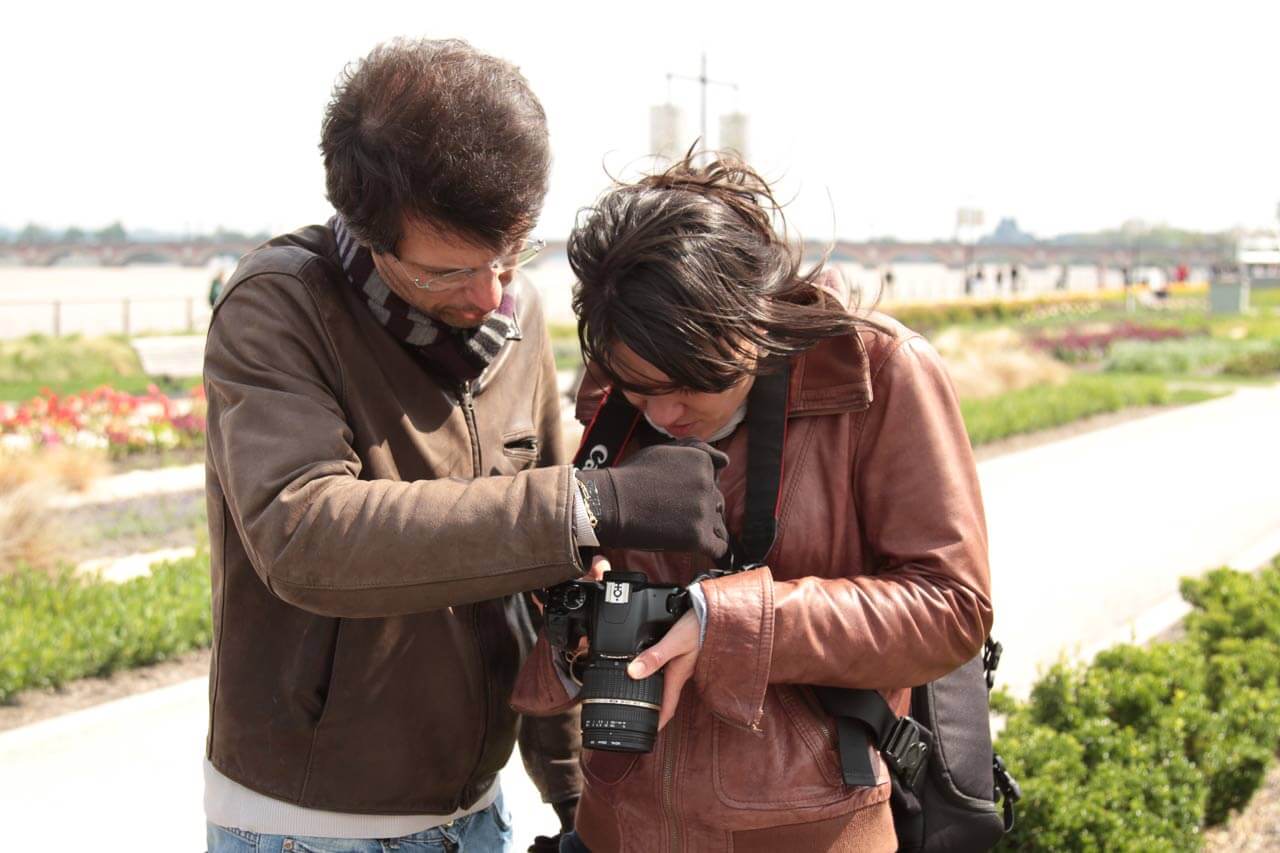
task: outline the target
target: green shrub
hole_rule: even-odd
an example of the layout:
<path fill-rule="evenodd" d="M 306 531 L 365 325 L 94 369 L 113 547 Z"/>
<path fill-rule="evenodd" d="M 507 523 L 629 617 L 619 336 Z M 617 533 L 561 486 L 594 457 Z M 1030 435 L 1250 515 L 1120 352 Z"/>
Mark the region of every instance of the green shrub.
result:
<path fill-rule="evenodd" d="M 1280 646 L 1280 558 L 1267 570 L 1254 575 L 1223 568 L 1212 571 L 1199 578 L 1184 578 L 1180 585 L 1181 595 L 1195 608 L 1185 621 L 1188 638 L 1212 654 L 1220 651 L 1226 642 L 1258 639 Z"/>
<path fill-rule="evenodd" d="M 1144 647 L 1121 645 L 1100 653 L 1090 666 L 1054 666 L 1035 684 L 1028 702 L 999 699 L 1008 721 L 996 744 L 1024 791 L 1016 828 L 1000 847 L 1007 850 L 1198 850 L 1200 827 L 1224 822 L 1234 810 L 1243 807 L 1262 782 L 1280 744 L 1280 560 L 1256 575 L 1223 569 L 1183 582 L 1183 594 L 1193 606 L 1183 640 Z"/>
<path fill-rule="evenodd" d="M 52 576 L 24 569 L 0 579 L 0 702 L 9 702 L 20 690 L 58 686 L 70 680 L 153 663 L 196 648 L 208 646 L 212 636 L 207 555 L 199 554 L 191 558 L 164 563 L 153 567 L 151 574 L 119 584 L 74 576 L 68 569 Z"/>
<path fill-rule="evenodd" d="M 1023 790 L 1014 831 L 1001 842 L 999 849 L 1049 851 L 1123 850 L 1128 851 L 1191 851 L 1199 848 L 1199 830 L 1206 792 L 1203 781 L 1171 732 L 1139 733 L 1094 716 L 1070 732 L 1056 731 L 1023 715 L 1011 720 L 996 746 L 1021 780 Z"/>

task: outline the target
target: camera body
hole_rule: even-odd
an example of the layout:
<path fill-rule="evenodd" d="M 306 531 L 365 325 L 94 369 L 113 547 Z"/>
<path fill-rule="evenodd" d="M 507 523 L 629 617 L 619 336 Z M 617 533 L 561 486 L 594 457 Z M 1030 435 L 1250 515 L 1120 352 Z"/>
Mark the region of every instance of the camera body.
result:
<path fill-rule="evenodd" d="M 586 637 L 590 646 L 582 677 L 582 729 L 583 747 L 624 752 L 651 752 L 654 743 L 663 689 L 663 671 L 637 681 L 626 674 L 626 667 L 636 655 L 657 642 L 688 608 L 688 593 L 684 587 L 651 584 L 643 573 L 612 570 L 605 572 L 602 581 L 574 580 L 544 591 L 545 616 L 548 639 L 554 647 L 571 652 L 577 649 L 581 638 Z"/>

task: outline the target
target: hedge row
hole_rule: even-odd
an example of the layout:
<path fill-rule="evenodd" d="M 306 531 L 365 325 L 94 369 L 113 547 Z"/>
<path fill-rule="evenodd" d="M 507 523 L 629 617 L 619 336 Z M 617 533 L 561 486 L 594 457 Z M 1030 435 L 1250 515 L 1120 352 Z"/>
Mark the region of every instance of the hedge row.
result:
<path fill-rule="evenodd" d="M 1170 390 L 1163 380 L 1153 377 L 1136 376 L 1130 377 L 1078 374 L 1062 385 L 1038 385 L 988 398 L 961 400 L 961 410 L 972 444 L 976 446 L 1011 436 L 1060 426 L 1092 416 L 1132 407 L 1188 403 L 1211 398 L 1213 393 L 1192 389 Z"/>
<path fill-rule="evenodd" d="M 1026 851 L 1160 850 L 1191 851 L 1200 849 L 1202 827 L 1218 824 L 1247 803 L 1264 778 L 1280 744 L 1280 557 L 1257 575 L 1224 569 L 1182 583 L 1182 595 L 1193 607 L 1182 639 L 1143 647 L 1122 645 L 1101 653 L 1090 666 L 1055 666 L 1037 683 L 1026 703 L 998 696 L 995 705 L 1009 715 L 996 746 L 1023 786 L 1017 826 L 999 849 Z"/>
<path fill-rule="evenodd" d="M 77 576 L 66 570 L 51 576 L 26 569 L 0 578 L 0 703 L 9 703 L 18 692 L 32 688 L 55 687 L 76 678 L 107 674 L 119 670 L 153 663 L 210 644 L 212 636 L 208 555 L 198 554 L 194 557 L 156 565 L 150 574 L 120 584 Z"/>
<path fill-rule="evenodd" d="M 950 326 L 987 322 L 1004 322 L 1016 320 L 1042 319 L 1046 317 L 1071 314 L 1087 315 L 1099 311 L 1107 304 L 1121 298 L 1114 295 L 1090 295 L 1083 296 L 1057 296 L 1018 300 L 962 301 L 922 305 L 903 305 L 885 308 L 886 312 L 914 331 L 926 333 Z"/>

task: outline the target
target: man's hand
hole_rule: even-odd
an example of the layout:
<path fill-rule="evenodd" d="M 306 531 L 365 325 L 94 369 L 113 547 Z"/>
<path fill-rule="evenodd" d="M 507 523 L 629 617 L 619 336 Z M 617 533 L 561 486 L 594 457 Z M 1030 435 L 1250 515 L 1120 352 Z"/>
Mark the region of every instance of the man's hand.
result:
<path fill-rule="evenodd" d="M 614 468 L 580 470 L 576 474 L 586 487 L 589 507 L 597 519 L 596 534 L 603 547 L 700 553 L 717 560 L 729 549 L 723 513 L 724 501 L 717 487 L 719 472 L 729 463 L 726 455 L 703 442 L 688 440 L 679 443 L 650 446 L 639 451 Z"/>
<path fill-rule="evenodd" d="M 528 853 L 559 853 L 561 837 L 572 831 L 574 827 L 576 810 L 579 800 L 578 796 L 570 799 L 555 803 L 553 807 L 561 824 L 560 832 L 553 836 L 536 836 L 534 841 L 528 849 Z"/>
<path fill-rule="evenodd" d="M 629 664 L 627 672 L 630 677 L 637 680 L 650 676 L 665 666 L 665 679 L 658 726 L 661 730 L 674 715 L 682 689 L 693 673 L 699 652 L 700 629 L 696 614 L 691 610 L 683 614 L 660 641 L 640 654 Z"/>

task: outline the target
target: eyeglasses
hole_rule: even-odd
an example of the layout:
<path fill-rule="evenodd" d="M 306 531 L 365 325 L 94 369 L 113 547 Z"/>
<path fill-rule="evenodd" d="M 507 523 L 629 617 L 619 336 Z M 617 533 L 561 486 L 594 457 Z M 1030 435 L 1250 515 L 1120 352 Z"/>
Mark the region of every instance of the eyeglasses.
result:
<path fill-rule="evenodd" d="M 545 241 L 538 239 L 530 239 L 518 250 L 495 259 L 484 268 L 465 268 L 433 273 L 425 271 L 415 272 L 413 264 L 402 261 L 393 254 L 389 255 L 416 287 L 432 292 L 445 292 L 460 289 L 469 285 L 477 274 L 484 270 L 501 275 L 522 266 L 536 257 L 545 246 Z"/>

